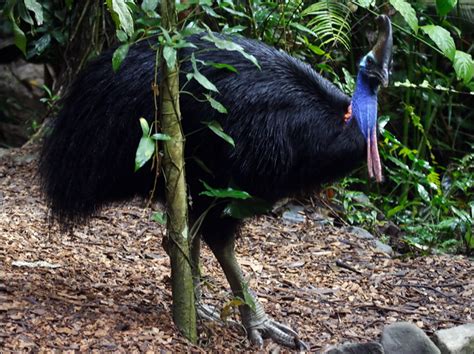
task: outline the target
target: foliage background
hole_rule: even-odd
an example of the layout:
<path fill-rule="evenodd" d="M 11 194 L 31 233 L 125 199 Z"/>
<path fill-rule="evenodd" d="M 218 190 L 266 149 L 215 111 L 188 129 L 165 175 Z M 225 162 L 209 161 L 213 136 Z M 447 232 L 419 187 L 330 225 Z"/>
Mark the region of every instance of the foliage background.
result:
<path fill-rule="evenodd" d="M 358 60 L 368 51 L 375 37 L 374 18 L 377 13 L 389 13 L 394 25 L 394 64 L 391 85 L 380 96 L 381 150 L 386 178 L 383 184 L 368 183 L 364 168 L 337 184 L 327 187 L 323 195 L 331 199 L 344 223 L 364 226 L 377 233 L 384 234 L 391 222 L 399 226 L 407 243 L 421 250 L 433 249 L 470 253 L 474 248 L 472 229 L 474 210 L 473 188 L 474 182 L 474 114 L 472 109 L 474 100 L 474 64 L 472 59 L 474 22 L 474 2 L 446 0 L 408 2 L 403 0 L 377 1 L 326 1 L 194 0 L 183 2 L 178 6 L 181 31 L 177 33 L 163 34 L 157 0 L 130 1 L 120 0 L 95 1 L 51 0 L 0 0 L 0 38 L 12 38 L 18 52 L 30 61 L 46 63 L 54 69 L 55 78 L 46 89 L 45 103 L 57 108 L 55 102 L 67 85 L 88 60 L 110 46 L 117 45 L 112 65 L 117 70 L 133 43 L 146 37 L 157 35 L 168 54 L 167 60 L 173 60 L 185 34 L 208 29 L 255 38 L 280 48 L 309 63 L 319 72 L 350 95 L 353 89 Z"/>

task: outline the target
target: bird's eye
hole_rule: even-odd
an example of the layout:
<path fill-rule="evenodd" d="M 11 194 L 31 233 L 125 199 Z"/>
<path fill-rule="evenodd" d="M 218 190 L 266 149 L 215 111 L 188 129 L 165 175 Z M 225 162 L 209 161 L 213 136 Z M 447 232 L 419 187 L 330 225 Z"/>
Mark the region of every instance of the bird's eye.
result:
<path fill-rule="evenodd" d="M 366 59 L 366 63 L 369 65 L 375 64 L 374 63 L 374 59 L 370 56 L 369 55 Z"/>

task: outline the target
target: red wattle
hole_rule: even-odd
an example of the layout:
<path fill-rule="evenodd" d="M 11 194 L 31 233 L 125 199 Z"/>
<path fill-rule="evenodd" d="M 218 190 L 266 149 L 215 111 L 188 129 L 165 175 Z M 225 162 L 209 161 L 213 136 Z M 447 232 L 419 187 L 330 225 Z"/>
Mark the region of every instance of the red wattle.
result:
<path fill-rule="evenodd" d="M 368 134 L 367 141 L 367 160 L 368 174 L 370 178 L 375 177 L 376 182 L 382 182 L 383 179 L 380 158 L 378 149 L 376 129 L 373 129 L 371 133 Z"/>

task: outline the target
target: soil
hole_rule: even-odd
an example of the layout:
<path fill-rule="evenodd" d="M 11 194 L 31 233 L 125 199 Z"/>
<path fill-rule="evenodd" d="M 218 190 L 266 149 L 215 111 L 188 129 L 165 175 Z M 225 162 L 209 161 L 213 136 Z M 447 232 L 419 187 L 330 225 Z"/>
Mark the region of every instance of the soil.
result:
<path fill-rule="evenodd" d="M 146 352 L 159 350 L 205 352 L 212 350 L 255 350 L 246 339 L 244 331 L 238 326 L 208 321 L 199 321 L 199 344 L 193 346 L 180 336 L 172 321 L 169 260 L 161 245 L 164 228 L 151 220 L 152 209 L 139 199 L 109 207 L 85 225 L 78 226 L 71 232 L 64 232 L 48 221 L 48 214 L 35 175 L 37 147 L 8 150 L 0 155 L 0 350 L 13 351 L 61 350 L 80 351 Z M 337 228 L 320 226 L 311 216 L 310 208 L 306 208 L 306 223 L 288 224 L 279 216 L 267 215 L 247 221 L 237 244 L 239 261 L 248 277 L 250 287 L 257 293 L 268 314 L 296 330 L 314 352 L 331 344 L 347 342 L 365 342 L 377 339 L 384 325 L 399 321 L 411 321 L 430 335 L 436 330 L 474 321 L 474 263 L 465 257 L 444 255 L 392 258 L 374 249 L 369 242 Z M 204 300 L 220 309 L 232 310 L 225 320 L 238 320 L 237 310 L 231 306 L 232 296 L 218 264 L 208 249 L 204 247 L 202 257 L 205 275 Z M 278 350 L 278 345 L 266 340 L 264 350 Z"/>

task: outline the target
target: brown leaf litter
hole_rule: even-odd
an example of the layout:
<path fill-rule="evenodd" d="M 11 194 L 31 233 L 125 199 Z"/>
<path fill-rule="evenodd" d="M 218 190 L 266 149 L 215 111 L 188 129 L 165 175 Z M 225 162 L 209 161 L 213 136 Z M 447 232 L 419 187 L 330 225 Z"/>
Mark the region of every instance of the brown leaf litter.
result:
<path fill-rule="evenodd" d="M 10 151 L 0 158 L 0 348 L 9 351 L 26 351 L 47 350 L 141 352 L 162 350 L 199 352 L 231 350 L 252 350 L 241 328 L 203 321 L 199 323 L 200 337 L 198 346 L 192 346 L 178 334 L 171 317 L 170 271 L 168 258 L 160 245 L 164 229 L 150 219 L 151 211 L 139 200 L 109 207 L 87 225 L 78 227 L 71 233 L 65 235 L 47 221 L 47 210 L 41 197 L 35 175 L 35 153 L 33 148 Z M 271 316 L 295 329 L 314 352 L 328 345 L 349 341 L 362 342 L 376 339 L 384 325 L 397 321 L 411 321 L 430 334 L 437 330 L 473 321 L 474 296 L 473 263 L 466 258 L 443 255 L 393 259 L 373 249 L 368 242 L 336 228 L 319 226 L 308 217 L 303 224 L 287 225 L 278 217 L 262 216 L 246 223 L 237 247 L 239 259 L 252 287 Z M 221 309 L 232 300 L 227 284 L 212 254 L 205 248 L 202 256 L 206 276 L 204 301 Z M 265 350 L 277 349 L 277 345 L 267 341 Z M 237 319 L 235 312 L 229 319 Z"/>

